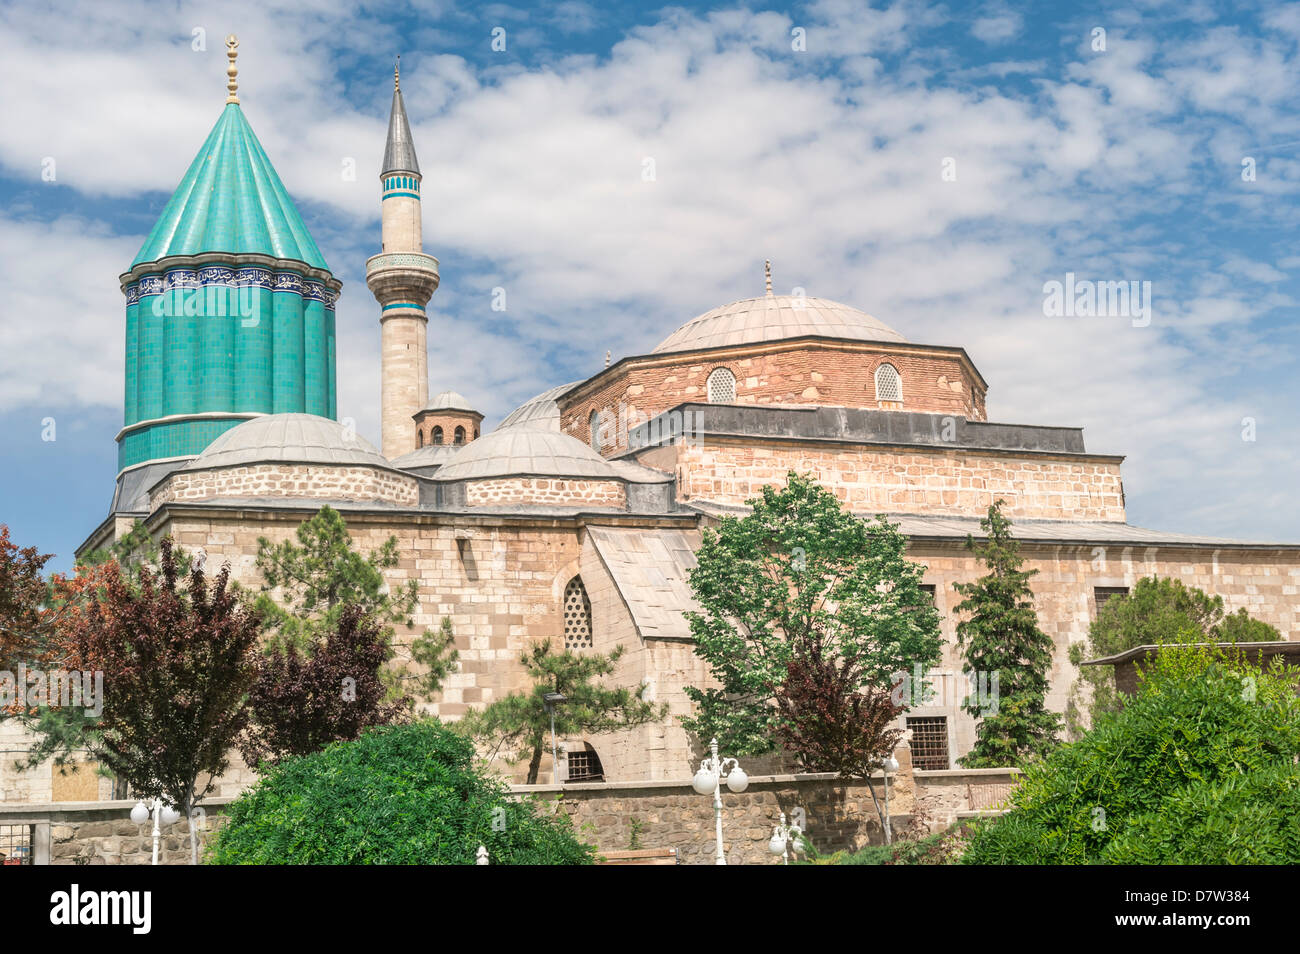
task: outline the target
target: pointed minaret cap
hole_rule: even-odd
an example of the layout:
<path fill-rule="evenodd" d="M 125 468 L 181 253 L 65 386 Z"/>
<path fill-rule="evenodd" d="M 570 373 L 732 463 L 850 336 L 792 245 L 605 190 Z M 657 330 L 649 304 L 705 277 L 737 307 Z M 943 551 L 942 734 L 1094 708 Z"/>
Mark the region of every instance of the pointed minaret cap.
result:
<path fill-rule="evenodd" d="M 765 260 L 765 292 L 766 296 L 773 296 L 771 273 L 771 265 L 770 260 Z"/>
<path fill-rule="evenodd" d="M 397 172 L 404 172 L 419 175 L 420 171 L 400 88 L 400 74 L 396 65 L 394 79 L 395 83 L 386 144 L 380 177 Z"/>

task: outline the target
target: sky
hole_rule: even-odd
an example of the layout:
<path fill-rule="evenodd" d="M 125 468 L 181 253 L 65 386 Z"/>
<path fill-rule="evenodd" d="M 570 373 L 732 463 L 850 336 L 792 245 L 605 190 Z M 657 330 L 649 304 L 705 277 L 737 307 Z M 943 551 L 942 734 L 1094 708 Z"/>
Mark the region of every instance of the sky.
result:
<path fill-rule="evenodd" d="M 338 308 L 340 415 L 379 442 L 379 309 L 364 284 L 364 260 L 379 251 L 379 173 L 396 55 L 422 170 L 425 250 L 440 260 L 441 284 L 429 307 L 430 393 L 454 388 L 485 413 L 487 428 L 538 391 L 599 372 L 606 359 L 644 353 L 697 313 L 762 292 L 764 259 L 772 260 L 774 290 L 845 301 L 920 343 L 964 346 L 987 381 L 990 421 L 1083 427 L 1089 451 L 1123 455 L 1129 520 L 1138 526 L 1259 541 L 1300 541 L 1300 319 L 1300 247 L 1294 240 L 1300 193 L 1300 5 L 1241 2 L 878 4 L 828 0 L 782 5 L 342 3 L 313 0 L 201 3 L 113 0 L 67 4 L 9 0 L 0 6 L 0 295 L 1 518 L 17 542 L 51 552 L 57 570 L 109 512 L 122 414 L 124 302 L 118 281 L 222 110 L 226 90 L 224 35 L 238 34 L 241 105 L 343 289 Z M 1139 315 L 1060 313 L 1044 289 L 1077 282 L 1135 282 L 1150 310 Z"/>

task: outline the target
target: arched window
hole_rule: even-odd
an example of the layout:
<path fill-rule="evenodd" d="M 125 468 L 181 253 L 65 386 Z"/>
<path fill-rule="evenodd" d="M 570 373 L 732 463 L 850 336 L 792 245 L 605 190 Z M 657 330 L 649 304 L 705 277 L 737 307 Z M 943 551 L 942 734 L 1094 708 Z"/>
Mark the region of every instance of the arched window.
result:
<path fill-rule="evenodd" d="M 563 608 L 563 624 L 564 646 L 566 650 L 591 648 L 594 644 L 592 631 L 590 603 L 583 583 L 580 576 L 576 576 L 565 586 Z"/>
<path fill-rule="evenodd" d="M 707 397 L 709 403 L 731 403 L 735 401 L 736 394 L 734 374 L 726 368 L 717 368 L 709 376 L 707 380 Z"/>
<path fill-rule="evenodd" d="M 465 443 L 465 430 L 463 426 L 457 426 L 454 432 L 454 444 L 459 445 Z"/>
<path fill-rule="evenodd" d="M 881 401 L 902 403 L 903 399 L 900 374 L 892 364 L 880 364 L 875 373 L 876 400 Z"/>
<path fill-rule="evenodd" d="M 443 429 L 439 426 L 434 426 L 432 433 L 432 443 L 436 445 L 442 445 L 444 441 Z"/>
<path fill-rule="evenodd" d="M 597 752 L 589 743 L 583 743 L 583 748 L 570 750 L 566 754 L 567 771 L 565 780 L 569 782 L 592 782 L 604 780 L 603 767 Z"/>
<path fill-rule="evenodd" d="M 590 434 L 589 439 L 591 447 L 599 452 L 601 448 L 600 433 L 600 416 L 598 411 L 593 410 L 589 417 L 589 430 Z"/>
<path fill-rule="evenodd" d="M 424 447 L 424 434 L 422 430 L 417 429 L 417 448 Z"/>

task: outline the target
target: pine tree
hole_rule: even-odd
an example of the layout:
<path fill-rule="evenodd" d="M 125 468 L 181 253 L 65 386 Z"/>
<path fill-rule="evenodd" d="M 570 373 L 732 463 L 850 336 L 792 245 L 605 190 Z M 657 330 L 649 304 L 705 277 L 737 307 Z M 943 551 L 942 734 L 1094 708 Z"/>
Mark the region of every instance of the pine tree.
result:
<path fill-rule="evenodd" d="M 965 768 L 1014 766 L 1025 759 L 1041 757 L 1054 746 L 1061 727 L 1060 715 L 1047 709 L 1045 702 L 1053 650 L 1053 640 L 1039 628 L 1029 581 L 1038 571 L 1024 570 L 1018 542 L 1011 535 L 1011 523 L 1001 511 L 1005 501 L 997 500 L 980 524 L 987 537 L 980 543 L 969 537 L 966 546 L 990 571 L 974 583 L 955 583 L 956 591 L 965 598 L 955 609 L 966 617 L 957 625 L 957 638 L 965 653 L 965 669 L 975 688 L 961 707 L 979 720 L 974 748 L 959 761 Z"/>

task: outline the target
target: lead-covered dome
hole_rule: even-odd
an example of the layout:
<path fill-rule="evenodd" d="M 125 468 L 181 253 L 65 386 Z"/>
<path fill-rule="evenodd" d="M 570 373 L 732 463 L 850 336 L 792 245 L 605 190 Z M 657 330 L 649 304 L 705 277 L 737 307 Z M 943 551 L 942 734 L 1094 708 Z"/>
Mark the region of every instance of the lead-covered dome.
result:
<path fill-rule="evenodd" d="M 559 431 L 561 418 L 557 399 L 582 381 L 576 381 L 549 389 L 534 397 L 511 412 L 496 429 L 503 429 L 520 425 L 527 425 L 532 427 Z"/>
<path fill-rule="evenodd" d="M 847 305 L 826 299 L 769 294 L 762 297 L 740 300 L 705 313 L 684 324 L 655 348 L 653 353 L 668 353 L 737 345 L 752 344 L 810 336 L 869 341 L 906 342 L 902 335 L 874 317 Z"/>
<path fill-rule="evenodd" d="M 198 469 L 268 462 L 274 462 L 377 466 L 388 469 L 390 464 L 369 441 L 334 420 L 310 414 L 288 413 L 256 417 L 228 430 L 215 439 L 186 469 Z"/>
<path fill-rule="evenodd" d="M 538 476 L 607 479 L 617 479 L 615 472 L 608 461 L 579 440 L 559 432 L 528 426 L 515 426 L 495 431 L 462 447 L 435 475 L 438 481 L 471 480 L 510 476 Z"/>

